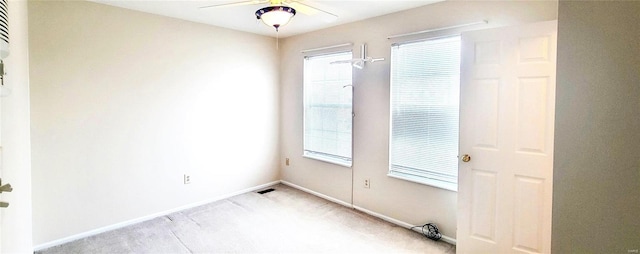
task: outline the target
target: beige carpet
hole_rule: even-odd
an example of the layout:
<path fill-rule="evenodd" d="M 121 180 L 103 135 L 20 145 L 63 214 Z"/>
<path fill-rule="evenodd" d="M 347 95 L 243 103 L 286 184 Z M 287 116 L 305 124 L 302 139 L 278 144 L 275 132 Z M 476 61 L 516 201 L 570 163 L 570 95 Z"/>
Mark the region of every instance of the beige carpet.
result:
<path fill-rule="evenodd" d="M 264 194 L 248 193 L 130 226 L 43 250 L 36 253 L 455 253 L 455 246 L 440 241 L 436 242 L 426 238 L 420 234 L 303 192 L 284 185 L 275 185 L 275 191 Z"/>

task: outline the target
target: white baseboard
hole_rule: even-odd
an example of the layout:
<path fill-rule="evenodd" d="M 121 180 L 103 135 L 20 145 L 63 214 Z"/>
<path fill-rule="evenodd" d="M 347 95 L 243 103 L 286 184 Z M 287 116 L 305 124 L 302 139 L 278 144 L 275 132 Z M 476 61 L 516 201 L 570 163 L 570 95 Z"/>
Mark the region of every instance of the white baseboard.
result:
<path fill-rule="evenodd" d="M 347 207 L 352 208 L 370 215 L 381 219 L 396 225 L 409 229 L 416 225 L 414 225 L 386 216 L 369 210 L 343 201 L 314 191 L 300 186 L 283 180 L 281 180 L 281 183 L 300 190 L 325 199 L 339 204 Z M 442 235 L 441 240 L 456 246 L 457 239 L 448 236 Z M 416 228 L 411 230 L 422 233 L 421 228 Z"/>
<path fill-rule="evenodd" d="M 232 197 L 238 195 L 258 190 L 281 183 L 279 180 L 268 183 L 252 187 L 213 198 L 193 203 L 179 207 L 130 220 L 99 228 L 85 232 L 41 244 L 34 247 L 34 252 L 77 240 L 95 235 L 105 232 L 117 229 L 135 224 L 160 217 L 177 212 L 214 202 Z"/>
<path fill-rule="evenodd" d="M 412 230 L 417 232 L 422 233 L 422 232 L 421 228 L 412 228 L 412 227 L 416 226 L 387 216 L 377 213 L 361 207 L 357 206 L 354 205 L 353 208 L 357 210 L 386 221 L 399 226 Z M 443 235 L 442 236 L 441 240 L 445 242 L 449 243 L 453 245 L 456 245 L 456 240 L 457 239 Z"/>
<path fill-rule="evenodd" d="M 344 201 L 319 193 L 303 187 L 283 180 L 281 180 L 281 184 L 287 185 L 294 188 L 308 193 L 319 197 L 338 204 L 351 208 L 353 208 L 353 205 Z"/>

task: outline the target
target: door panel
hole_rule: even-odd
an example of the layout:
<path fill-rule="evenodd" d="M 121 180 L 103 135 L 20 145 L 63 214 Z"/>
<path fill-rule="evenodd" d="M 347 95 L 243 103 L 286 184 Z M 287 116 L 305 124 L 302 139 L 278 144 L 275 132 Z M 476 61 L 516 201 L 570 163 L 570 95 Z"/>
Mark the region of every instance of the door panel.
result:
<path fill-rule="evenodd" d="M 496 213 L 495 209 L 496 205 L 496 197 L 497 181 L 496 173 L 494 172 L 473 169 L 473 191 L 471 203 L 472 217 L 471 234 L 474 238 L 492 243 L 497 242 L 496 237 Z"/>
<path fill-rule="evenodd" d="M 482 80 L 478 80 L 474 86 L 475 92 L 478 96 L 478 100 L 476 103 L 476 113 L 474 116 L 475 129 L 474 130 L 474 147 L 479 148 L 497 149 L 498 145 L 498 113 L 499 79 L 484 79 Z"/>
<path fill-rule="evenodd" d="M 461 162 L 459 168 L 459 196 L 457 251 L 463 253 L 550 253 L 553 136 L 555 89 L 556 20 L 513 27 L 500 28 L 469 32 L 462 35 L 462 51 L 460 125 L 460 154 L 469 154 L 472 160 L 467 163 Z"/>
<path fill-rule="evenodd" d="M 542 231 L 543 225 L 538 223 L 543 220 L 544 196 L 544 180 L 539 178 L 535 178 L 523 176 L 515 176 L 515 187 L 514 196 L 515 200 L 526 200 L 529 202 L 514 202 L 514 226 L 512 230 L 514 238 L 513 243 L 514 249 L 538 253 L 543 252 L 543 247 Z"/>
<path fill-rule="evenodd" d="M 548 100 L 547 89 L 549 81 L 547 77 L 528 77 L 518 79 L 517 104 L 518 109 L 517 114 L 517 142 L 516 151 L 521 152 L 539 153 L 544 154 L 545 148 L 545 143 L 547 115 L 547 106 L 546 101 Z"/>

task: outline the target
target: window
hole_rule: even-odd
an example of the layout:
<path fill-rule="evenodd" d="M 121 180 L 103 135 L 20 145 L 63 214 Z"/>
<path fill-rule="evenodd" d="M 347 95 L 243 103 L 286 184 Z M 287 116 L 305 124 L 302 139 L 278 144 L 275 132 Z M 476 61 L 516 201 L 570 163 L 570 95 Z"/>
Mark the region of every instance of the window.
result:
<path fill-rule="evenodd" d="M 304 68 L 304 156 L 307 157 L 350 167 L 352 163 L 352 69 L 351 64 L 337 64 L 332 62 L 348 60 L 352 59 L 352 53 L 348 52 L 309 57 L 305 57 Z"/>
<path fill-rule="evenodd" d="M 402 44 L 396 44 L 392 46 L 391 79 L 391 123 L 390 146 L 390 167 L 389 176 L 434 186 L 445 189 L 457 191 L 459 120 L 460 54 L 460 37 L 457 36 Z"/>

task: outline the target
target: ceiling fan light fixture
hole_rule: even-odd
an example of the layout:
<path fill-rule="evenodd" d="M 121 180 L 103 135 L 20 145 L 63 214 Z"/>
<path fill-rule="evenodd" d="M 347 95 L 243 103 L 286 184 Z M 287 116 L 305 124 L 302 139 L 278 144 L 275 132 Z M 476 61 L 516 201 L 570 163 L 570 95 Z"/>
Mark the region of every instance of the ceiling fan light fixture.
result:
<path fill-rule="evenodd" d="M 269 26 L 273 27 L 277 30 L 282 26 L 287 24 L 296 13 L 296 10 L 293 8 L 285 6 L 269 6 L 257 10 L 255 14 L 257 19 L 262 20 L 262 22 Z"/>

